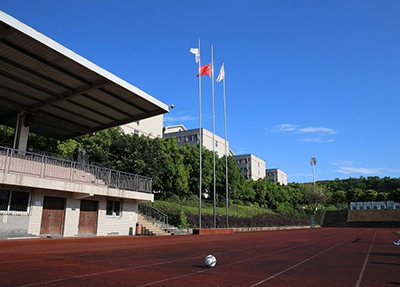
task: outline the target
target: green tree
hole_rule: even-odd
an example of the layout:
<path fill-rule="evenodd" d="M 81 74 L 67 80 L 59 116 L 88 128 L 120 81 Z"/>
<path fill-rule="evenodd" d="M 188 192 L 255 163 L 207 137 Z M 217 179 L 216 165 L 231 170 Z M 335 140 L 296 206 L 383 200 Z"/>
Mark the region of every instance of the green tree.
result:
<path fill-rule="evenodd" d="M 362 200 L 363 194 L 363 193 L 362 189 L 356 188 L 352 188 L 348 190 L 347 191 L 347 198 L 350 202 L 354 202 Z"/>
<path fill-rule="evenodd" d="M 369 189 L 367 190 L 366 191 L 364 195 L 364 200 L 367 201 L 374 201 L 376 198 L 378 194 L 375 190 Z"/>
<path fill-rule="evenodd" d="M 379 201 L 385 201 L 389 200 L 390 196 L 390 193 L 386 192 L 381 192 L 377 194 L 376 200 Z"/>
<path fill-rule="evenodd" d="M 347 201 L 347 195 L 345 191 L 341 190 L 340 190 L 338 191 L 337 191 L 332 194 L 331 201 L 332 204 L 339 204 L 346 203 Z"/>

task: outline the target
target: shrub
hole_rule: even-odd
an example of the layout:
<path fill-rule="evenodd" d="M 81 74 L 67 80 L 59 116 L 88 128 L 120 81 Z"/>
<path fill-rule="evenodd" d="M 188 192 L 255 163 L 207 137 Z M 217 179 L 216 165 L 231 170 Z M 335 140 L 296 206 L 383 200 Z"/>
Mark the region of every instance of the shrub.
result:
<path fill-rule="evenodd" d="M 303 218 L 294 218 L 289 216 L 281 215 L 262 214 L 251 217 L 241 217 L 229 216 L 229 227 L 261 227 L 284 226 L 304 226 L 309 225 L 309 219 Z M 190 227 L 194 228 L 198 228 L 199 219 L 198 215 L 194 214 L 187 214 L 187 221 Z M 213 228 L 213 216 L 205 214 L 206 215 L 202 215 L 202 228 Z M 226 227 L 226 216 L 217 216 L 216 218 L 217 228 L 222 228 Z"/>

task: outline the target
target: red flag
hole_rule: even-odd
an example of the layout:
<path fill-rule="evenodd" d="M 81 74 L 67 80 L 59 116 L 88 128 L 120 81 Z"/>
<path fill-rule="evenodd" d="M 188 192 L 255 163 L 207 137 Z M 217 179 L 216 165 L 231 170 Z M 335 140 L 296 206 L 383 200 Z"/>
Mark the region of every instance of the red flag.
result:
<path fill-rule="evenodd" d="M 205 65 L 200 68 L 200 72 L 197 76 L 198 78 L 200 74 L 200 76 L 206 75 L 210 77 L 210 63 L 206 65 Z"/>

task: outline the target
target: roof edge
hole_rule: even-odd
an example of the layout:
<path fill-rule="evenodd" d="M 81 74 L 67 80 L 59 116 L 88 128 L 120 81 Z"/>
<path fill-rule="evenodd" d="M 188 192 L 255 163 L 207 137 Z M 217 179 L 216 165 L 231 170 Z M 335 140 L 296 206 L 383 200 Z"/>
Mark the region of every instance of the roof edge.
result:
<path fill-rule="evenodd" d="M 1 10 L 0 11 L 0 21 L 4 22 L 7 25 L 29 36 L 39 42 L 54 50 L 63 55 L 109 80 L 134 93 L 143 98 L 156 105 L 162 109 L 166 112 L 169 112 L 169 106 L 157 99 L 108 71 L 104 69 L 90 61 L 43 34 L 13 17 Z"/>

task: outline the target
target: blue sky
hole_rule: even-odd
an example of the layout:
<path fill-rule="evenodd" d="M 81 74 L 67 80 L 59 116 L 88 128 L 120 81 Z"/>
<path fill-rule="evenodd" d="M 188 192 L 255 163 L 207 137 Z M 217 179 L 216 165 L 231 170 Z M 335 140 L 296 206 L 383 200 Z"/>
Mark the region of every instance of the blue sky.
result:
<path fill-rule="evenodd" d="M 189 48 L 196 47 L 199 36 L 202 44 L 202 63 L 210 62 L 210 44 L 214 44 L 214 58 L 216 75 L 221 63 L 225 61 L 227 94 L 228 138 L 234 153 L 252 153 L 265 160 L 268 168 L 277 167 L 287 172 L 290 182 L 308 182 L 312 180 L 312 171 L 309 161 L 312 156 L 317 157 L 316 180 L 377 175 L 399 177 L 400 173 L 400 1 L 283 1 L 101 1 L 34 1 L 2 0 L 0 9 L 166 103 L 176 107 L 166 118 L 167 124 L 183 124 L 188 128 L 198 128 L 198 96 L 196 72 L 197 67 Z M 211 81 L 203 76 L 203 126 L 211 131 Z M 216 83 L 216 132 L 223 137 L 223 113 L 222 86 Z"/>

